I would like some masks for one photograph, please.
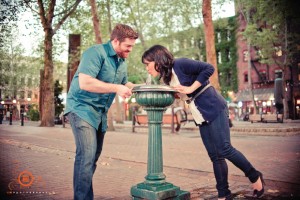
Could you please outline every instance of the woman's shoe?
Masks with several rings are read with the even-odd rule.
[[[232,200],[232,196],[230,195],[227,196],[223,198],[218,198],[218,200]]]
[[[253,197],[260,198],[264,193],[264,188],[265,182],[263,178],[263,174],[261,172],[257,172],[259,173],[259,177],[262,183],[262,188],[259,192],[256,188],[253,192]]]

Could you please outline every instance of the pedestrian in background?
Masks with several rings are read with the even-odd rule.
[[[93,190],[92,181],[93,175],[96,169],[96,163],[101,153],[103,144],[104,136],[107,129],[107,113],[113,101],[116,94],[126,99],[131,96],[131,89],[134,85],[127,80],[127,66],[125,61],[132,49],[138,37],[138,33],[129,26],[122,24],[117,24],[114,28],[111,34],[110,39],[107,43],[94,45],[86,50],[83,54],[78,68],[71,83],[67,98],[65,113],[70,121],[76,145],[76,154],[74,166],[73,182],[74,196],[74,200],[84,200],[93,199]]]
[[[216,187],[218,192],[218,199],[231,199],[231,193],[228,182],[228,168],[225,159],[227,159],[244,172],[253,185],[253,196],[258,197],[262,196],[264,192],[264,182],[262,173],[256,170],[241,152],[237,150],[232,146],[230,141],[229,114],[226,100],[210,85],[209,80],[214,71],[214,67],[207,63],[199,61],[183,58],[174,59],[173,55],[164,47],[160,45],[154,45],[142,54],[142,61],[146,66],[146,70],[153,76],[163,80],[164,83],[171,86],[179,92],[180,98],[185,99],[188,104],[196,124],[199,126],[200,134],[209,156],[213,164],[214,175],[217,183]]]

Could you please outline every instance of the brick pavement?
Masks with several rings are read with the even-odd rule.
[[[0,125],[0,200],[5,199],[72,199],[72,178],[75,146],[70,128],[63,128],[59,126],[51,128],[38,127],[27,123],[24,127],[17,125],[10,126],[6,124]],[[107,132],[103,151],[94,178],[94,187],[95,199],[130,199],[130,187],[144,181],[147,169],[147,131],[141,131],[132,134],[130,128],[126,129],[116,125],[116,132]],[[300,199],[300,178],[299,174],[300,156],[300,136],[296,135],[281,137],[275,136],[233,135],[232,140],[233,145],[247,156],[253,165],[263,172],[267,182],[265,199]],[[170,130],[163,129],[163,143],[164,171],[168,181],[184,190],[190,191],[192,199],[216,199],[215,183],[210,162],[197,131],[187,129],[177,134],[170,134]],[[234,199],[251,199],[251,185],[241,172],[229,163],[229,178],[231,189],[234,194]],[[30,187],[21,186],[17,177],[25,170],[31,173],[34,179]]]

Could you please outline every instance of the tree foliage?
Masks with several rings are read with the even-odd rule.
[[[13,33],[12,30],[16,30],[15,29],[17,26],[17,22],[19,17],[19,13],[23,11],[24,11],[24,5],[22,0],[17,0],[13,1],[9,0],[1,0],[0,3],[0,47],[2,48],[7,42],[7,37],[11,35]]]
[[[268,0],[264,1],[258,0],[251,1],[239,0],[238,2],[243,11],[244,15],[248,12],[250,16],[247,27],[243,35],[247,38],[251,40],[252,45],[258,50],[258,56],[261,63],[271,64],[275,63],[283,69],[288,65],[294,65],[298,62],[294,60],[296,58],[295,53],[297,53],[297,45],[299,45],[299,30],[294,27],[299,27],[300,23],[297,5],[297,1],[293,0],[288,1],[276,0]],[[283,59],[278,59],[277,53],[281,50],[283,53]]]
[[[40,20],[40,24],[43,28],[44,32],[44,67],[42,77],[41,88],[41,103],[40,107],[41,113],[41,126],[54,126],[54,108],[53,110],[54,105],[53,72],[54,68],[53,61],[53,37],[57,32],[66,20],[76,9],[81,0],[77,0],[71,3],[69,1],[59,2],[57,4],[56,0],[48,0],[43,2],[42,0],[33,1],[31,0],[26,0],[25,2],[27,7],[31,9],[31,10]]]
[[[62,105],[63,99],[61,98],[62,90],[63,92],[63,87],[60,83],[59,80],[56,80],[54,84],[54,94],[55,110],[55,116],[58,117],[63,111],[64,107],[63,103]]]
[[[3,93],[3,96],[12,97],[14,92],[12,91],[18,89],[18,86],[13,86],[11,79],[12,80],[17,78],[17,74],[12,74],[11,70],[12,68],[16,69],[19,65],[17,61],[19,56],[21,56],[22,50],[21,45],[16,43],[16,37],[17,23],[19,14],[23,9],[23,5],[22,1],[15,1],[15,2],[8,0],[2,0],[0,3],[0,94]]]
[[[141,63],[140,58],[144,50],[154,44],[161,43],[166,46],[172,51],[174,46],[173,40],[192,42],[190,36],[204,37],[203,31],[199,26],[202,22],[201,5],[201,0],[174,0],[171,5],[167,0],[135,0],[137,1],[129,0],[124,1],[116,0],[97,0],[97,8],[103,43],[110,39],[109,38],[111,27],[118,23],[125,23],[134,27],[139,32],[140,37],[128,60],[128,66],[129,80],[136,83],[144,82],[147,76],[147,73]],[[89,46],[95,43],[94,38],[89,1],[85,0],[79,4],[80,0],[74,1],[59,1],[51,0],[39,1],[28,0],[20,1],[15,0],[30,9],[38,21],[32,22],[28,22],[28,27],[38,26],[43,30],[45,34],[38,49],[41,54],[44,71],[42,89],[45,93],[42,95],[44,110],[41,114],[42,126],[52,126],[54,112],[50,111],[53,106],[53,76],[56,70],[52,55],[59,55],[62,51],[61,47],[57,45],[61,42],[61,37],[59,33],[66,34],[70,33],[75,34],[81,34],[81,50],[85,50]],[[201,52],[199,41],[195,41],[194,48],[185,49],[181,48],[177,51],[173,51],[175,56],[184,56],[191,57],[196,59],[205,58],[205,52]],[[188,31],[190,35],[185,34],[177,34],[183,31]],[[41,67],[38,67],[37,72],[38,74]],[[218,0],[218,2],[222,2],[226,0]],[[76,8],[78,12],[73,12]],[[15,8],[21,8],[20,6]]]

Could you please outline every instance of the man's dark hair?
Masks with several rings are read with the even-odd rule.
[[[137,39],[138,37],[138,33],[131,28],[130,26],[123,24],[117,24],[114,28],[111,34],[110,41],[114,40],[115,38],[121,42],[125,40],[125,38],[133,39]]]

